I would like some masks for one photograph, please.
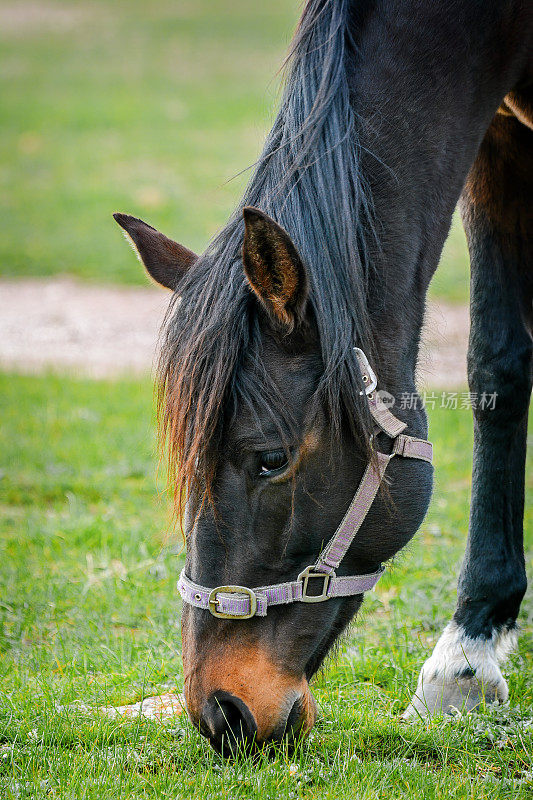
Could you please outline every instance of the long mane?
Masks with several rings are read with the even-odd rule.
[[[353,351],[354,344],[371,351],[372,339],[366,303],[369,271],[366,243],[371,225],[371,211],[360,170],[356,122],[348,80],[356,59],[356,48],[350,33],[350,0],[309,0],[296,32],[286,66],[286,82],[280,108],[241,203],[223,229],[218,233],[180,287],[180,298],[174,297],[167,315],[159,367],[159,411],[160,435],[168,456],[169,475],[179,512],[189,491],[194,488],[210,499],[224,423],[238,401],[267,407],[282,432],[290,431],[292,423],[261,363],[259,327],[254,300],[244,278],[241,257],[243,235],[242,206],[253,205],[268,213],[289,232],[307,267],[311,286],[310,297],[318,327],[324,372],[317,392],[336,436],[345,422],[363,443],[367,417],[360,396],[360,378]]]

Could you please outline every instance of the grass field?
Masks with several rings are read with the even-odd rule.
[[[71,274],[88,280],[139,283],[145,279],[121,241],[111,213],[118,210],[138,215],[194,249],[201,250],[237,201],[249,173],[230,180],[255,161],[270,123],[278,89],[277,75],[300,8],[297,0],[270,0],[266,3],[243,0],[125,0],[67,0],[0,0],[0,215],[0,274],[13,276]],[[442,267],[435,280],[433,293],[452,301],[464,301],[468,293],[467,261],[463,234],[456,222],[444,254]]]
[[[174,586],[182,556],[162,547],[166,522],[165,503],[156,486],[151,389],[147,381],[100,382],[1,375],[0,380],[0,693],[0,798],[190,798],[362,798],[421,798],[529,798],[533,792],[533,609],[531,592],[523,606],[521,646],[505,668],[511,691],[511,705],[460,718],[406,726],[398,721],[421,665],[454,608],[455,581],[464,547],[470,482],[471,424],[469,411],[431,411],[431,434],[436,450],[436,489],[431,511],[415,541],[399,558],[364,604],[364,613],[312,687],[320,705],[320,720],[310,738],[293,756],[279,748],[274,757],[225,765],[182,717],[165,726],[139,721],[121,724],[75,711],[75,702],[97,705],[136,701],[146,694],[181,686],[178,597]],[[529,571],[533,565],[533,506],[530,499],[526,514]],[[530,498],[533,473],[528,469]]]

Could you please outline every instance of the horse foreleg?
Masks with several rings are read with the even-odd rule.
[[[516,641],[516,619],[527,586],[523,550],[523,513],[527,418],[532,382],[533,211],[530,203],[533,186],[533,133],[513,117],[496,117],[489,129],[470,174],[462,198],[462,212],[470,250],[472,274],[471,285],[471,328],[468,359],[469,386],[477,402],[474,412],[474,458],[470,522],[466,553],[459,578],[457,610],[421,671],[416,692],[404,716],[447,713],[454,707],[471,710],[482,701],[506,701],[509,689],[499,666]]]

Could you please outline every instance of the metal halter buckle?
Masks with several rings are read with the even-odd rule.
[[[218,586],[211,590],[208,600],[208,607],[210,612],[214,617],[226,619],[248,619],[254,616],[257,610],[257,597],[251,588],[235,585],[227,585],[225,586]],[[249,612],[244,614],[231,614],[217,611],[217,606],[220,601],[217,597],[217,593],[236,594],[241,594],[245,595],[249,598],[250,606]]]
[[[303,570],[298,576],[297,580],[303,582],[302,591],[301,602],[308,603],[315,603],[322,602],[329,599],[327,592],[332,575],[323,573],[315,572],[315,567],[311,565]],[[319,595],[308,595],[307,590],[309,579],[320,578],[323,582],[322,593]]]

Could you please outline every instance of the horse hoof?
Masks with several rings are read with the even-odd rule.
[[[451,680],[435,680],[431,682],[424,682],[421,676],[416,690],[409,705],[403,714],[402,719],[406,720],[454,713],[457,710],[463,712],[469,712],[474,710],[483,703],[504,702],[508,697],[508,689],[506,681],[500,673],[501,680],[496,683],[479,682],[475,676],[470,678],[459,676]]]
[[[470,712],[483,703],[504,702],[508,699],[508,687],[497,662],[506,655],[515,644],[514,632],[493,635],[490,639],[483,638],[475,639],[468,637],[465,632],[452,621],[446,628],[436,645],[432,655],[423,665],[419,678],[417,688],[408,707],[402,716],[403,720],[449,714],[455,711]]]

